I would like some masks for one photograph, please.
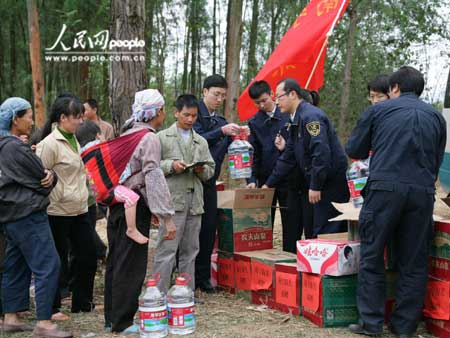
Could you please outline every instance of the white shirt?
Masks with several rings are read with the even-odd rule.
[[[182,138],[185,143],[187,144],[189,141],[191,134],[191,130],[186,130],[181,128],[177,128],[179,134]]]

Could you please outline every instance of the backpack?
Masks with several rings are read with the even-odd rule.
[[[88,178],[96,200],[98,203],[109,206],[115,204],[114,193],[114,188],[119,184],[119,180],[140,141],[151,130],[144,129],[125,135],[121,136],[112,140],[100,143],[85,150],[81,155],[83,161],[86,169]]]

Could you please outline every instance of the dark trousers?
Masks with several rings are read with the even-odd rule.
[[[2,290],[1,286],[2,282],[2,278],[4,270],[4,265],[6,250],[6,241],[4,233],[3,225],[0,224],[0,316],[3,315],[2,296]]]
[[[133,319],[138,307],[138,298],[144,282],[147,267],[148,247],[146,244],[141,245],[130,239],[126,234],[127,225],[126,224],[124,206],[123,204],[116,204],[110,208],[110,213],[107,228],[109,251],[106,264],[105,283],[105,322],[106,326],[111,325],[113,332],[121,332],[134,323]],[[143,234],[149,234],[151,213],[145,203],[145,199],[141,197],[138,202],[136,219],[137,229]]]
[[[69,243],[71,251],[72,305],[71,312],[87,312],[92,310],[93,304],[93,294],[94,280],[97,267],[97,261],[94,240],[90,223],[88,213],[76,216],[49,216],[49,220],[56,246],[62,265],[62,273],[68,275],[68,265]],[[55,298],[53,311],[56,313],[60,310],[61,302],[60,290],[58,286],[58,290]]]
[[[337,221],[331,222],[328,220],[341,214],[334,207],[329,200],[324,199],[314,205],[309,202],[309,196],[308,191],[301,192],[301,201],[303,217],[302,216],[305,232],[305,238],[316,238],[318,234],[324,234],[346,232],[347,230],[347,221]]]
[[[196,268],[195,277],[195,284],[197,288],[210,282],[211,260],[211,256],[214,244],[218,221],[217,212],[217,193],[215,184],[215,180],[211,180],[204,184],[203,183],[204,203],[204,213],[202,216],[202,223],[199,237],[200,249],[196,259],[195,268]]]
[[[96,257],[99,259],[104,258],[106,255],[106,246],[101,239],[96,231],[97,215],[97,206],[98,205],[94,204],[91,206],[89,206],[88,210],[89,218],[91,226],[93,232],[94,240],[96,251]]]
[[[37,320],[50,320],[52,313],[52,305],[57,289],[59,274],[60,262],[49,225],[47,214],[41,210],[17,221],[4,224],[4,228],[7,243],[5,263],[2,285],[3,293],[3,305],[5,313],[15,313],[29,308],[29,292],[31,273],[35,275],[35,293]]]
[[[359,234],[361,242],[360,250],[361,258],[358,279],[357,302],[360,320],[368,331],[375,332],[381,331],[383,327],[385,306],[385,283],[384,248],[389,241],[393,240],[398,273],[395,298],[396,308],[391,316],[391,324],[394,331],[398,334],[414,334],[421,316],[427,281],[427,261],[432,231],[432,216],[434,201],[434,194],[433,189],[426,189],[412,185],[398,184],[387,182],[370,182],[364,192],[364,203],[360,214],[359,225]]]
[[[301,239],[303,226],[302,218],[301,201],[301,196],[297,190],[290,189],[285,192],[285,203],[287,210],[280,209],[282,222],[283,240],[283,251],[291,252],[296,254],[296,242]],[[280,207],[282,202],[279,199]],[[283,213],[285,215],[283,218]]]

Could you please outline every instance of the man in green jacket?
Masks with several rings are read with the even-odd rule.
[[[195,259],[199,250],[199,234],[201,226],[201,216],[204,212],[203,189],[202,183],[214,176],[215,163],[209,151],[207,141],[192,129],[198,115],[198,101],[194,95],[180,95],[175,102],[176,111],[175,116],[177,121],[167,129],[158,133],[161,145],[161,160],[160,165],[166,177],[175,210],[173,220],[176,227],[176,239],[168,241],[163,240],[164,229],[160,230],[155,254],[154,267],[154,273],[159,273],[161,277],[158,285],[161,291],[167,293],[170,283],[171,272],[174,265],[177,251],[179,248],[179,271],[188,273],[191,277],[189,284],[193,290],[195,283]]]

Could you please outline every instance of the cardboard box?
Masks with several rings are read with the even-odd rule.
[[[309,240],[303,240],[297,241],[297,271],[313,273],[324,275],[339,276],[354,274],[358,272],[359,266],[359,255],[360,257],[359,247],[360,243],[356,241],[330,240],[319,239],[313,239]]]
[[[450,338],[450,321],[446,321],[433,319],[426,319],[426,327],[428,331],[437,337],[442,338]]]
[[[274,296],[276,308],[274,309],[287,313],[291,313],[295,315],[301,315],[301,274],[297,270],[296,263],[275,263],[275,289]]]
[[[218,260],[217,264],[218,268],[217,275],[217,279],[218,287],[225,291],[235,294],[235,283],[234,264],[233,255],[234,254],[222,251],[218,251]]]
[[[429,275],[435,278],[446,281],[450,281],[450,260],[434,257],[429,257]]]
[[[357,323],[358,319],[358,314],[356,304],[357,275],[335,277],[329,276],[322,276],[314,274],[302,273],[302,313],[304,317],[320,327],[331,327],[346,326],[353,323]]]
[[[431,251],[431,256],[448,260],[450,260],[450,221],[436,221],[434,227],[434,237],[432,242]]]
[[[450,282],[431,278],[428,282],[423,312],[426,317],[441,320],[450,320]]]
[[[218,227],[219,241],[219,250],[230,252],[235,252],[250,251],[266,249],[271,249],[273,246],[272,240],[273,234],[271,218],[271,207],[274,191],[274,189],[237,189],[237,190],[218,191],[218,203],[219,223]]]

